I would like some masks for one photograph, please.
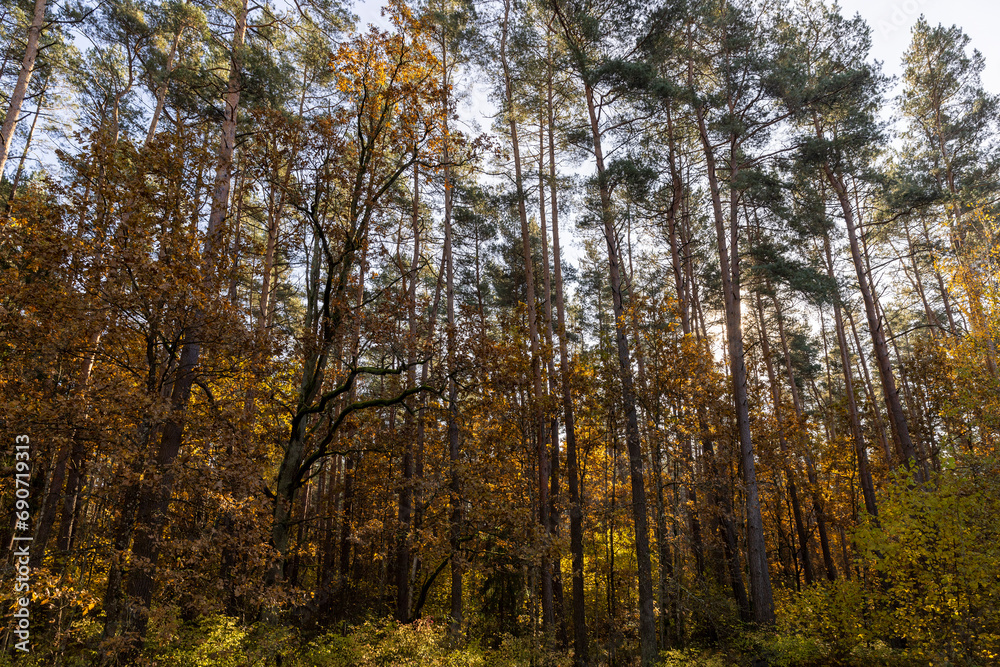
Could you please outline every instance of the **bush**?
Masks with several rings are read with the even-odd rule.
[[[295,653],[298,638],[295,632],[287,628],[263,624],[242,627],[237,619],[221,615],[204,616],[193,622],[179,625],[175,635],[168,641],[160,635],[161,626],[154,629],[142,657],[141,664],[153,667],[239,667],[251,664],[269,665],[275,664],[279,656],[284,657]],[[164,617],[157,620],[169,627],[174,626]]]
[[[970,458],[950,465],[923,485],[915,484],[911,476],[901,473],[889,488],[880,508],[881,526],[870,526],[858,532],[857,541],[874,574],[873,593],[878,597],[877,614],[872,618],[880,635],[905,643],[914,660],[945,661],[955,665],[996,664],[1000,655],[1000,579],[996,574],[1000,566],[1000,526],[996,519],[1000,511],[1000,461]]]
[[[678,650],[661,651],[658,667],[727,667],[732,664],[722,655],[697,649],[688,649]]]
[[[1000,576],[1000,526],[995,520],[1000,511],[1000,464],[995,459],[969,459],[951,463],[924,483],[917,485],[911,473],[897,472],[880,497],[879,523],[872,522],[856,531],[855,540],[866,574],[866,583],[844,580],[812,586],[778,604],[780,639],[768,646],[770,664],[805,664],[825,658],[835,664],[871,665],[876,664],[986,665],[1000,662]]]
[[[446,629],[436,626],[429,619],[408,625],[401,625],[391,621],[385,623],[367,622],[353,630],[346,638],[331,632],[311,642],[300,655],[297,664],[311,667],[485,667],[486,663],[481,651],[475,646],[458,650],[450,649]]]
[[[834,582],[826,582],[805,589],[782,607],[779,611],[780,626],[785,640],[791,646],[791,638],[804,636],[823,643],[830,658],[837,660],[847,660],[859,645],[870,643],[875,637],[869,619],[872,612],[872,602],[859,582],[841,578]],[[792,663],[774,663],[779,664],[796,664]]]

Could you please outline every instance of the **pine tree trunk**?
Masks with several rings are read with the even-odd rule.
[[[545,119],[546,109],[541,107],[539,122],[539,179],[538,192],[540,231],[542,258],[543,311],[545,342],[544,353],[547,371],[546,406],[556,391],[557,378],[554,360],[554,335],[551,275],[546,210],[545,177]],[[547,532],[551,543],[557,542],[560,522],[560,454],[558,419],[554,414],[550,417],[548,431],[550,443],[549,464],[549,477],[550,485]],[[559,555],[552,562],[552,583],[555,621],[557,625],[557,640],[562,648],[567,642],[561,562]]]
[[[159,545],[173,487],[173,475],[170,468],[181,448],[184,426],[184,415],[197,374],[196,368],[201,354],[201,330],[204,326],[205,312],[197,307],[188,335],[189,339],[183,346],[171,397],[171,415],[164,424],[155,466],[160,473],[159,481],[150,487],[142,487],[138,501],[136,520],[139,528],[132,545],[132,561],[140,564],[130,570],[126,583],[126,607],[120,630],[121,634],[131,634],[141,640],[145,635],[159,552]],[[245,0],[238,11],[232,45],[231,62],[222,129],[222,139],[217,162],[214,192],[203,253],[209,294],[214,293],[216,284],[215,271],[222,240],[231,184],[231,172],[235,147],[237,114],[242,86],[242,52],[247,26],[248,4]],[[141,645],[133,642],[126,654],[134,655]]]
[[[844,378],[844,389],[846,396],[852,437],[854,444],[859,476],[867,513],[877,521],[877,506],[866,446],[863,435],[854,388],[849,352],[841,309],[839,289],[834,296],[835,325]],[[831,280],[835,280],[829,236],[824,235],[824,245],[828,275]],[[845,555],[845,568],[848,567]],[[850,576],[849,568],[845,573]]]
[[[526,303],[531,359],[534,420],[536,435],[538,470],[539,520],[546,538],[542,546],[541,573],[543,627],[547,632],[554,627],[553,595],[550,559],[547,555],[549,526],[548,441],[542,409],[542,405],[545,399],[542,385],[540,345],[537,324],[536,301],[533,262],[530,244],[530,235],[526,210],[517,127],[514,111],[512,80],[507,61],[508,20],[510,5],[508,1],[505,13],[499,53],[504,76],[506,103],[512,150],[518,213],[520,222],[522,253],[525,273],[526,293]]]
[[[637,566],[641,663],[642,667],[651,667],[657,660],[655,609],[655,599],[653,594],[646,495],[643,468],[642,447],[639,430],[629,345],[627,337],[625,309],[622,294],[617,235],[615,230],[610,188],[606,175],[602,146],[602,136],[599,126],[593,88],[585,79],[584,86],[599,182],[604,234],[607,246],[610,284],[615,318],[615,336],[622,388],[622,399],[626,420],[626,439],[628,450]]]
[[[146,137],[144,142],[144,146],[149,146],[155,136],[159,120],[165,105],[166,95],[168,91],[169,77],[172,75],[174,67],[174,59],[176,55],[179,43],[184,31],[185,26],[181,26],[171,43],[171,46],[165,64],[165,75],[163,80],[157,88],[156,95],[156,104],[151,118]]]
[[[413,444],[416,428],[412,407],[407,413],[404,435],[405,441],[401,464],[402,481],[398,494],[398,515],[399,526],[397,534],[396,565],[396,619],[404,623],[409,622],[412,593],[409,576],[409,566],[412,554],[410,540],[413,497]],[[416,385],[416,346],[417,338],[416,287],[420,256],[419,189],[419,164],[414,161],[412,215],[413,251],[408,277],[407,302],[408,334],[407,353],[407,389],[413,389]]]
[[[901,447],[904,462],[907,468],[917,461],[917,457],[895,383],[881,321],[876,311],[875,298],[869,286],[857,234],[853,209],[848,196],[847,188],[840,176],[833,171],[828,165],[824,165],[824,172],[829,183],[836,193],[845,219],[854,264],[865,307],[873,347],[882,383],[884,397],[891,424]],[[917,470],[918,481],[922,481],[919,469]]]
[[[757,486],[755,458],[750,430],[746,372],[740,311],[736,208],[736,192],[731,193],[729,230],[732,237],[731,247],[727,249],[726,226],[721,205],[721,194],[716,172],[714,152],[708,135],[703,109],[699,106],[696,111],[700,137],[706,157],[715,224],[725,307],[727,338],[744,484],[746,493],[747,519],[747,545],[751,595],[754,620],[758,625],[771,625],[774,621],[774,607]],[[729,179],[736,179],[736,174],[732,173]]]
[[[547,85],[548,135],[549,141],[549,180],[553,242],[553,264],[560,359],[560,371],[564,427],[566,432],[566,472],[569,489],[570,545],[572,565],[572,611],[574,642],[574,667],[584,667],[589,663],[584,573],[582,503],[579,474],[579,467],[571,386],[571,375],[568,349],[558,216],[558,188],[555,155],[554,129],[555,125],[551,59],[550,58]]]
[[[783,461],[783,471],[785,475],[796,533],[799,541],[799,559],[802,564],[807,585],[813,585],[815,578],[809,548],[809,536],[804,523],[799,500],[797,486],[788,462],[789,456],[785,434],[785,426],[782,414],[780,390],[773,367],[770,344],[767,336],[763,306],[759,292],[756,297],[760,331],[761,352],[765,363],[778,429],[779,446]]]
[[[29,83],[34,70],[35,63],[39,49],[40,35],[45,23],[46,0],[36,0],[31,23],[28,32],[24,56],[17,80],[11,95],[7,112],[0,133],[0,177],[2,177],[5,167]]]
[[[832,581],[836,579],[836,570],[830,549],[826,523],[824,502],[819,488],[817,476],[810,451],[801,398],[799,394],[792,365],[790,352],[784,330],[783,316],[776,298],[772,292],[772,300],[775,310],[778,324],[779,338],[782,348],[790,391],[801,438],[802,451],[806,464],[807,474],[810,485],[814,511],[816,516],[817,526],[820,537],[820,544],[828,579]]]
[[[447,50],[442,42],[442,69],[444,81],[442,96],[444,127],[443,158],[444,166],[444,237],[445,285],[447,316],[448,421],[447,426],[450,473],[450,544],[451,552],[450,631],[452,638],[458,640],[462,631],[463,617],[463,583],[464,559],[460,551],[464,519],[462,504],[462,487],[459,469],[461,458],[458,417],[458,396],[455,375],[458,371],[456,325],[454,297],[454,267],[452,217],[453,197],[450,166],[448,117],[450,112]]]
[[[43,83],[41,89],[38,94],[35,111],[33,117],[25,143],[23,151],[19,159],[15,173],[11,183],[11,189],[6,201],[4,213],[5,217],[9,215],[24,171],[24,167],[40,114],[48,86],[49,80],[48,77]],[[2,175],[2,170],[0,170],[0,175]]]

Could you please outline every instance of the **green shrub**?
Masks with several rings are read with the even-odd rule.
[[[765,644],[763,655],[767,661],[768,667],[803,667],[822,664],[825,652],[823,646],[817,639],[796,634],[779,634],[770,638]]]
[[[779,610],[780,636],[786,639],[794,637],[807,637],[825,644],[830,657],[837,660],[847,660],[858,646],[871,642],[874,637],[870,622],[865,618],[871,615],[872,602],[860,582],[841,578],[834,582],[825,582],[805,589],[782,606]]]
[[[298,641],[297,633],[288,628],[262,624],[242,626],[237,619],[221,615],[204,616],[193,622],[176,625],[176,633],[167,641],[163,636],[163,629],[174,626],[171,617],[165,616],[158,619],[158,626],[152,629],[142,659],[143,664],[152,667],[241,667],[247,665],[273,665],[279,657],[291,656],[295,652]]]
[[[880,506],[880,526],[871,525],[859,531],[856,539],[874,576],[872,590],[878,601],[873,621],[880,636],[903,641],[914,660],[947,662],[956,665],[996,664],[1000,659],[1000,538],[1000,461],[970,457],[958,464],[952,463],[924,484],[916,484],[910,475],[900,474],[888,489]]]
[[[730,663],[724,655],[697,649],[675,649],[661,652],[658,667],[729,667]]]
[[[298,657],[298,664],[307,667],[485,667],[485,661],[478,647],[472,646],[457,650],[450,648],[445,628],[436,626],[429,621],[421,621],[408,625],[403,625],[390,621],[385,623],[367,622],[355,628],[346,638],[331,632],[309,643]]]

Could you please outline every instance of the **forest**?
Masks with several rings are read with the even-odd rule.
[[[983,88],[984,58],[961,28],[916,18],[896,76],[872,56],[873,27],[825,0],[388,0],[363,23],[344,0],[0,0],[0,175],[0,553],[1,665],[242,666],[989,666],[1000,662],[1000,97]]]

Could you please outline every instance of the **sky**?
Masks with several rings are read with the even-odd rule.
[[[896,88],[890,95],[894,97],[900,90],[901,59],[910,42],[912,26],[923,13],[932,26],[942,23],[946,26],[957,25],[971,38],[971,47],[979,50],[985,58],[985,69],[982,76],[982,84],[987,91],[995,94],[1000,93],[1000,40],[996,40],[996,32],[1000,26],[1000,0],[839,0],[842,14],[849,17],[859,12],[872,28],[872,57],[882,62],[884,74],[896,77]],[[462,117],[476,121],[480,127],[489,127],[491,121],[486,117],[496,109],[486,101],[482,93],[473,92],[459,112]],[[355,0],[353,11],[359,16],[361,25],[371,22],[386,25],[380,17],[383,0]],[[578,240],[571,234],[566,250],[569,260],[575,262],[583,251]],[[883,110],[887,121],[895,110],[895,104],[890,104]],[[653,4],[658,0],[645,0]]]
[[[971,39],[971,46],[982,52],[986,65],[983,75],[983,84],[987,91],[1000,94],[1000,43],[996,39],[996,32],[1000,25],[1000,4],[994,0],[840,0],[842,14],[849,16],[859,12],[872,28],[872,56],[883,62],[885,74],[900,76],[901,72],[900,63],[903,54],[909,44],[911,27],[922,13],[931,25],[959,25]]]
[[[958,25],[970,36],[972,47],[980,50],[987,61],[983,79],[984,86],[991,92],[1000,93],[1000,41],[996,40],[996,32],[1000,27],[1000,3],[996,0],[840,0],[841,12],[848,17],[859,12],[872,28],[873,56],[884,63],[885,73],[899,76],[901,58],[909,43],[911,27],[922,13],[926,16],[930,24]],[[354,11],[361,19],[361,23],[377,22],[383,2],[379,0],[355,0]]]
[[[899,92],[902,70],[900,65],[903,54],[909,45],[911,28],[922,13],[930,24],[957,25],[971,38],[971,47],[979,50],[985,58],[985,69],[982,76],[982,84],[989,93],[1000,94],[1000,41],[995,38],[1000,25],[1000,0],[839,0],[842,14],[849,17],[859,12],[872,28],[872,57],[882,62],[884,74],[896,77],[897,85],[893,95]],[[380,16],[383,0],[355,0],[353,11],[359,16],[361,25],[371,22],[385,25]],[[474,96],[487,114],[495,111],[481,96]],[[489,127],[489,121],[484,118],[476,118],[481,126]],[[887,116],[892,113],[893,107],[885,109]]]

